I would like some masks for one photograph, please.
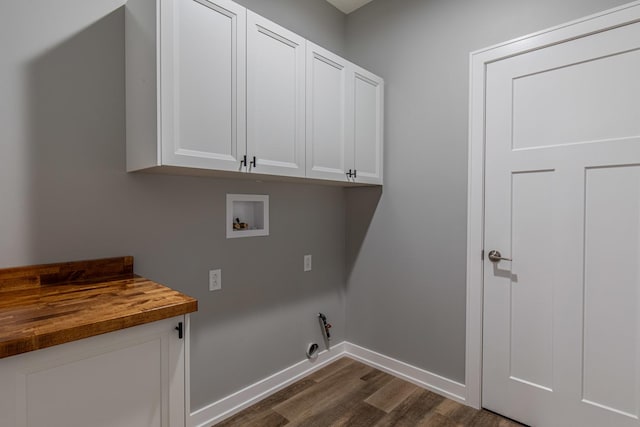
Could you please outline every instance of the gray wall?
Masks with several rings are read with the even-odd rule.
[[[344,258],[345,204],[343,189],[308,185],[125,173],[124,31],[124,0],[3,1],[0,7],[0,249],[0,267],[124,255],[135,255],[136,272],[199,298],[200,311],[193,316],[192,403],[194,410],[303,359],[308,341],[321,339],[315,314],[322,309],[330,317],[337,342],[345,338]],[[263,0],[252,2],[284,24],[295,23],[307,37],[337,51],[343,50],[344,16],[322,0],[291,1]],[[227,192],[270,194],[271,234],[268,238],[225,239],[225,196]],[[222,268],[223,290],[215,293],[208,292],[208,269]],[[303,254],[313,254],[313,272],[303,274]]]
[[[347,309],[348,339],[352,342],[460,382],[464,382],[465,331],[466,205],[469,52],[625,3],[627,0],[482,0],[376,0],[347,17],[347,52],[349,59],[385,78],[386,89],[385,152],[385,184],[382,196],[376,191],[347,190]]]
[[[124,173],[124,0],[62,0],[55,2],[35,0],[27,2],[4,2],[0,8],[0,246],[0,267],[129,254],[136,256],[136,272],[198,297],[201,310],[193,317],[192,408],[198,408],[302,359],[307,341],[320,339],[314,314],[322,309],[331,317],[336,342],[345,339],[459,381],[464,381],[465,249],[468,52],[622,3],[614,0],[517,1],[507,0],[376,0],[347,18],[322,0],[241,0],[242,4],[271,19],[383,76],[387,83],[385,189],[348,189],[346,200],[340,188],[307,185]],[[224,199],[227,192],[270,194],[271,198],[271,237],[225,240],[224,229]],[[223,268],[223,291],[207,292],[207,270]],[[302,273],[302,255],[313,253],[313,272]],[[345,275],[347,283],[348,336],[345,332]]]

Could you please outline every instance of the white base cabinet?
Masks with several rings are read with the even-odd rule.
[[[121,426],[150,427],[185,427],[185,339],[180,339],[175,328],[179,322],[186,322],[186,315],[160,321],[6,358],[0,360],[0,426],[31,427],[105,427]]]
[[[127,0],[125,20],[126,34],[127,171],[152,170],[160,172],[209,175],[220,171],[238,176],[237,172],[283,177],[306,178],[352,185],[359,184],[382,184],[383,80],[361,68],[229,0]]]

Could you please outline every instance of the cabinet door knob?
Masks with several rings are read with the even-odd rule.
[[[353,174],[351,169],[350,168],[348,172],[346,172],[346,176],[349,178],[353,177]]]
[[[178,326],[174,327],[176,328],[174,329],[178,331],[178,335],[179,339],[183,339],[183,323],[179,321]]]
[[[356,178],[357,178],[357,170],[354,169],[353,173],[353,177]]]
[[[257,157],[253,156],[253,160],[250,163],[250,165],[253,167],[251,168],[256,168],[257,164],[256,163],[256,158]]]
[[[240,164],[241,168],[242,166],[246,167],[247,165],[247,157],[248,156],[244,155],[242,161],[241,159]]]

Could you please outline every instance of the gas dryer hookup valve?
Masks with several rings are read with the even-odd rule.
[[[321,327],[325,340],[328,342],[331,340],[331,337],[329,329],[333,326],[327,322],[327,318],[326,317],[323,313],[319,313],[318,316]]]

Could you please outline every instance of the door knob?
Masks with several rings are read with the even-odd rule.
[[[495,250],[491,250],[488,254],[488,257],[491,262],[498,262],[502,260],[507,261],[512,261],[512,259],[510,258],[502,257],[502,255],[499,251]]]

